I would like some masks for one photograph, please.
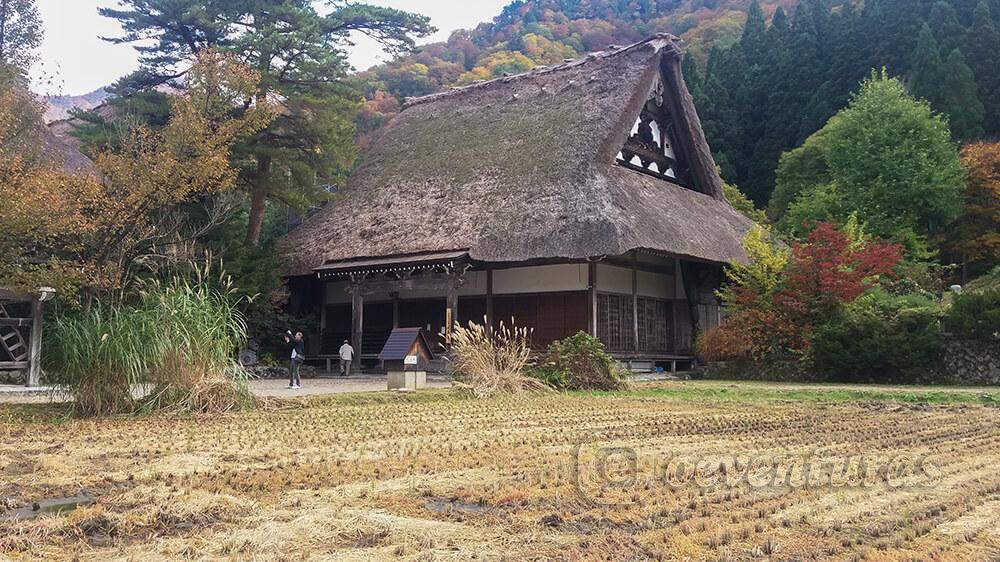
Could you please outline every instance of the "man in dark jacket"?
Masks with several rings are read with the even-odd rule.
[[[290,331],[285,338],[286,344],[288,344],[290,349],[289,380],[289,389],[297,389],[301,388],[300,373],[300,367],[305,360],[303,334],[300,332],[295,333],[293,338],[289,339]]]

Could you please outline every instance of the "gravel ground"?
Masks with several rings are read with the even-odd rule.
[[[387,382],[385,376],[365,376],[357,377],[353,376],[347,378],[341,377],[313,379],[302,379],[302,389],[288,389],[288,380],[280,379],[255,380],[250,382],[251,391],[258,396],[273,397],[294,397],[348,393],[365,392],[387,391]],[[447,388],[451,386],[451,379],[447,377],[428,375],[428,388]]]
[[[738,387],[747,389],[756,388],[778,391],[875,391],[893,393],[939,392],[981,394],[1000,394],[1000,387],[912,386],[838,384],[774,383],[715,381],[679,381],[665,382],[670,379],[662,374],[654,375],[636,376],[636,382],[643,383],[659,382],[680,387],[690,386],[694,388],[715,388]],[[301,389],[287,389],[287,379],[260,379],[249,382],[251,391],[258,396],[269,397],[298,397],[349,393],[387,391],[385,375],[364,375],[362,376],[303,379]],[[61,401],[58,396],[39,389],[28,390],[21,386],[10,386],[0,385],[0,403],[42,403],[52,401]],[[428,375],[428,388],[447,388],[451,386],[451,378],[440,375]]]
[[[362,376],[302,379],[302,389],[289,389],[287,379],[260,379],[250,381],[249,386],[254,394],[264,397],[298,397],[349,393],[387,391],[387,381],[384,375],[366,375]],[[53,401],[60,402],[66,400],[59,395],[55,395],[46,389],[27,389],[21,386],[0,385],[0,403],[43,403]],[[438,375],[428,375],[428,388],[447,388],[451,386],[451,378]]]

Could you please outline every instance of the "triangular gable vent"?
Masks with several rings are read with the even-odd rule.
[[[618,163],[626,167],[690,188],[692,187],[688,177],[688,167],[681,156],[679,148],[675,141],[677,137],[674,121],[664,101],[664,87],[662,79],[658,79],[641,111],[624,146],[617,156]]]

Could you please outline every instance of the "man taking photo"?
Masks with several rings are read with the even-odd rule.
[[[296,332],[293,338],[290,330],[285,337],[285,342],[290,346],[289,384],[288,389],[301,389],[300,372],[300,367],[305,360],[303,334],[300,332]]]

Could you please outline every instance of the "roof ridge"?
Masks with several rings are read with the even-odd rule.
[[[648,45],[653,45],[656,50],[661,50],[671,46],[671,52],[681,55],[680,45],[683,41],[673,34],[660,32],[653,35],[643,40],[624,47],[614,48],[604,51],[593,52],[579,58],[553,66],[540,66],[519,74],[474,82],[466,86],[456,87],[446,91],[405,99],[401,110],[463,93],[498,83],[505,83],[528,78],[532,78],[580,66],[590,61],[618,56]]]

